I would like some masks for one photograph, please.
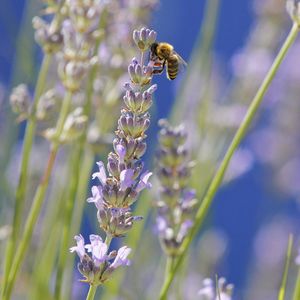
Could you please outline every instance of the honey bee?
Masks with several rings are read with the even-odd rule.
[[[169,80],[173,80],[177,77],[180,67],[181,66],[186,67],[187,63],[183,60],[179,54],[175,52],[173,46],[164,42],[159,43],[153,43],[150,48],[150,59],[154,64],[154,69],[153,74],[161,74],[164,70],[166,65],[166,75]]]

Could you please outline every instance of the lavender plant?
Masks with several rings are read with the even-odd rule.
[[[141,54],[140,62],[135,57],[127,69],[132,83],[125,83],[126,93],[124,97],[125,108],[121,112],[116,133],[116,137],[113,142],[114,152],[110,152],[108,156],[107,169],[110,175],[107,176],[103,162],[98,162],[99,171],[93,174],[92,179],[98,178],[100,185],[92,187],[92,196],[87,201],[96,204],[99,226],[107,235],[104,243],[99,235],[90,235],[91,244],[84,245],[83,236],[76,236],[77,246],[70,248],[71,253],[76,251],[80,259],[78,268],[90,286],[89,294],[86,299],[93,299],[98,285],[103,284],[117,267],[130,264],[127,258],[131,250],[126,246],[121,247],[118,252],[114,251],[107,254],[112,238],[123,237],[132,227],[134,222],[140,220],[141,216],[132,216],[131,205],[136,201],[139,194],[145,187],[150,189],[151,185],[148,181],[152,173],[147,171],[143,172],[144,163],[141,158],[146,150],[145,133],[150,124],[150,116],[148,111],[152,104],[152,95],[156,89],[156,85],[150,85],[152,77],[152,62],[145,66],[144,55],[156,38],[156,32],[143,28],[139,31],[135,30],[133,34],[134,40]],[[93,256],[88,256],[85,252],[85,247]],[[109,262],[114,258],[113,263]]]
[[[12,233],[6,249],[6,258],[5,262],[3,286],[6,287],[7,281],[9,276],[10,268],[13,258],[13,251],[16,245],[20,230],[22,213],[25,199],[29,161],[31,150],[36,129],[36,112],[40,97],[45,88],[47,75],[53,55],[58,48],[61,41],[59,31],[62,18],[60,10],[61,8],[61,3],[56,3],[53,11],[54,15],[53,19],[50,25],[46,26],[44,22],[42,25],[43,29],[43,34],[38,34],[42,32],[37,31],[37,41],[40,42],[45,54],[41,67],[36,85],[33,102],[29,112],[29,106],[27,103],[27,112],[19,110],[20,106],[16,108],[16,103],[14,99],[10,99],[13,106],[13,111],[17,109],[17,113],[22,114],[21,119],[24,117],[28,118],[28,122],[24,139],[23,152],[21,167],[16,194],[15,208],[14,211]],[[2,288],[2,294],[4,297],[5,288]],[[24,109],[24,102],[22,105],[22,109]]]
[[[80,135],[87,119],[79,112],[69,115],[72,104],[72,98],[78,91],[89,67],[93,64],[92,49],[97,32],[94,27],[98,22],[101,6],[90,7],[85,11],[80,10],[81,17],[80,21],[73,17],[73,8],[74,3],[71,1],[65,3],[64,8],[69,12],[69,19],[64,20],[61,31],[64,43],[62,49],[62,53],[59,53],[58,73],[66,90],[64,98],[58,118],[55,127],[47,129],[44,136],[51,141],[51,150],[45,172],[36,192],[30,212],[27,219],[23,237],[17,250],[17,253],[8,277],[8,283],[4,289],[4,298],[9,298],[16,278],[17,273],[29,244],[35,224],[37,220],[48,185],[58,150],[61,144],[71,141]],[[40,20],[34,19],[34,23],[37,30],[36,39],[40,41],[45,50],[51,52],[56,48],[57,41],[62,41],[57,36],[56,32],[51,35],[52,39],[48,37],[51,30]],[[83,3],[78,3],[78,5],[86,5]],[[55,43],[55,47],[51,46]],[[37,111],[35,107],[34,113]]]
[[[182,253],[173,266],[169,270],[165,277],[165,281],[161,290],[160,299],[166,299],[172,281],[193,239],[203,222],[214,197],[223,180],[226,171],[233,155],[240,144],[248,129],[257,111],[260,106],[264,96],[289,49],[293,44],[299,32],[299,25],[297,18],[293,17],[294,22],[290,32],[266,76],[251,103],[246,114],[237,131],[223,159],[210,184],[206,193],[196,214],[194,225],[191,230],[189,236],[185,239]],[[298,7],[298,1],[293,1],[294,7]],[[294,9],[292,13],[296,13]]]
[[[63,228],[62,232],[63,238],[59,252],[59,261],[57,269],[54,263],[55,255],[53,251],[46,252],[41,247],[35,270],[35,277],[39,287],[32,288],[34,298],[43,294],[51,292],[48,284],[51,275],[50,271],[42,278],[39,273],[50,265],[46,262],[52,261],[53,272],[57,274],[55,282],[55,298],[70,298],[72,279],[73,259],[65,253],[70,244],[69,236],[78,232],[83,212],[84,199],[89,181],[90,174],[95,155],[104,153],[111,142],[111,133],[120,104],[121,83],[124,79],[124,73],[126,68],[125,63],[133,53],[134,47],[129,36],[131,30],[135,25],[146,22],[151,8],[153,8],[156,1],[144,2],[136,7],[137,3],[128,2],[121,5],[109,1],[104,3],[97,30],[101,33],[97,36],[94,54],[98,58],[97,63],[92,66],[87,77],[85,89],[86,98],[83,109],[84,114],[88,116],[88,124],[79,140],[70,152],[69,173],[73,174],[71,180],[64,188],[64,192],[67,196],[62,205],[55,193],[52,197],[46,217],[42,236],[48,235],[55,240],[55,231],[47,220],[57,215],[57,211],[62,212],[62,226],[59,222],[55,227]],[[125,51],[124,46],[125,42],[127,46]],[[60,178],[57,184],[61,184]],[[52,203],[57,201],[57,205]]]
[[[169,258],[173,259],[180,254],[180,249],[189,229],[193,223],[193,214],[194,208],[197,203],[195,196],[195,191],[187,187],[190,176],[190,170],[193,162],[189,162],[189,155],[185,145],[187,136],[183,126],[171,127],[166,120],[160,120],[159,124],[162,127],[159,134],[159,148],[156,155],[158,164],[157,171],[157,175],[161,184],[160,193],[156,202],[157,210],[157,227],[162,247]]]

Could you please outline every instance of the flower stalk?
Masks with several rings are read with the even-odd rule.
[[[30,242],[33,232],[34,227],[37,221],[43,202],[49,183],[50,178],[60,144],[57,142],[53,142],[51,148],[46,168],[43,175],[40,183],[36,191],[30,211],[26,221],[23,234],[18,246],[17,250],[12,262],[12,266],[10,267],[9,274],[6,286],[4,288],[3,295],[3,299],[10,299],[10,298],[17,274],[19,270],[27,250],[30,244]],[[64,124],[66,118],[71,104],[73,93],[67,91],[64,101],[63,105],[58,122],[57,123],[58,125],[55,131],[55,136],[60,137],[64,127],[60,124]]]
[[[125,235],[132,227],[134,222],[143,219],[139,216],[132,216],[131,206],[137,199],[140,192],[145,188],[150,188],[151,184],[148,181],[152,173],[148,172],[142,172],[144,164],[141,158],[146,150],[145,133],[150,124],[150,116],[148,111],[152,104],[152,95],[156,89],[156,85],[151,85],[152,73],[151,63],[144,65],[143,52],[147,51],[156,38],[156,32],[143,28],[139,31],[134,31],[134,40],[141,52],[141,59],[139,63],[135,57],[127,69],[132,83],[125,83],[124,108],[121,112],[116,133],[116,137],[113,141],[114,152],[109,152],[107,166],[108,176],[103,162],[98,162],[99,171],[93,174],[91,178],[99,180],[100,185],[92,187],[92,196],[87,201],[95,204],[100,228],[106,233],[105,243],[99,235],[90,235],[90,244],[85,245],[82,235],[74,236],[78,246],[70,248],[71,253],[76,251],[80,259],[78,269],[85,278],[83,281],[90,284],[90,291],[93,296],[94,287],[102,284],[109,279],[114,270],[123,265],[130,265],[127,257],[132,250],[125,245],[117,251],[108,252],[111,240]],[[85,249],[92,253],[92,258],[85,253]]]
[[[6,250],[4,271],[3,286],[5,286],[7,278],[8,278],[9,270],[13,257],[13,249],[15,249],[17,239],[18,239],[21,223],[24,202],[26,191],[29,160],[36,129],[36,122],[35,113],[40,97],[44,90],[46,83],[46,78],[51,60],[51,54],[46,54],[43,59],[43,60],[37,82],[33,105],[33,109],[28,121],[25,132],[20,173],[16,193],[15,202],[15,206],[13,219],[12,232]]]
[[[189,235],[185,240],[182,247],[182,253],[174,265],[174,267],[170,273],[166,277],[160,293],[159,299],[163,300],[166,299],[169,289],[177,271],[182,263],[190,245],[201,227],[204,221],[215,195],[221,184],[231,159],[249,128],[262,102],[263,98],[289,49],[293,44],[298,35],[299,29],[298,24],[294,23],[289,33],[265,78],[250,105],[245,116],[234,137],[215,175],[212,180],[201,204],[197,212],[194,224]]]

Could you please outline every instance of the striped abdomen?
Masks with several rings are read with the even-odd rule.
[[[167,64],[167,75],[168,79],[173,80],[175,79],[178,73],[179,65],[179,60],[175,53],[174,55],[169,56],[169,57],[166,62]]]

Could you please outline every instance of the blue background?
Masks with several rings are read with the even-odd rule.
[[[274,201],[274,195],[269,196],[262,183],[264,172],[258,164],[251,172],[221,190],[217,195],[213,210],[213,219],[216,226],[225,230],[229,237],[230,246],[228,254],[229,261],[227,262],[230,266],[224,275],[221,265],[219,272],[227,277],[230,282],[234,282],[237,290],[241,291],[246,280],[252,241],[259,226],[270,215],[280,210],[284,212],[295,219],[300,216],[293,201]],[[205,1],[185,1],[163,0],[153,16],[151,23],[153,28],[159,32],[158,40],[167,41],[175,46],[176,49],[187,61],[191,53],[202,21]],[[230,58],[243,44],[246,40],[253,20],[252,11],[252,0],[223,0],[221,4],[215,44],[215,51],[225,63],[225,75],[231,77],[229,65]],[[0,81],[10,87],[11,74],[15,52],[15,40],[17,36],[25,2],[18,0],[2,0],[0,12],[0,33],[1,37],[0,50]],[[161,75],[155,79],[159,84],[159,88],[156,94],[157,99],[162,99],[159,104],[158,118],[167,117],[172,105],[176,91],[176,85],[172,82],[166,80]],[[40,67],[37,62],[36,68]]]

